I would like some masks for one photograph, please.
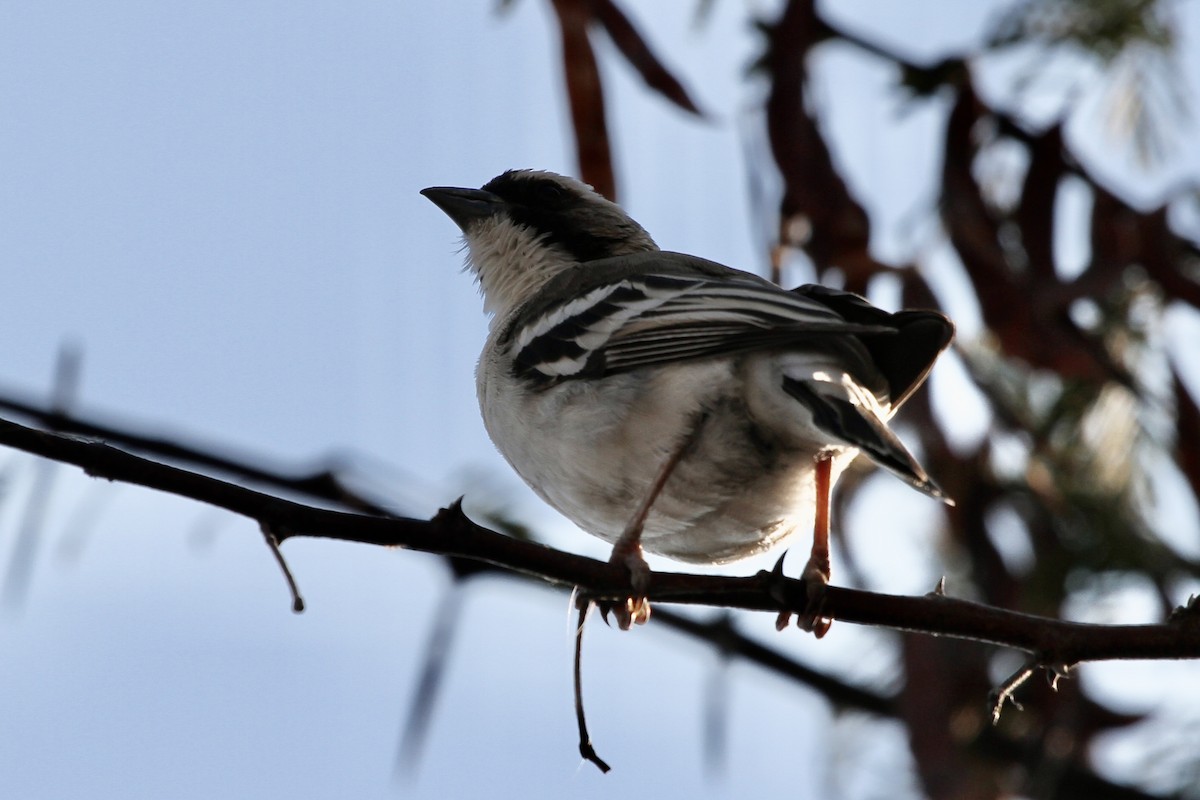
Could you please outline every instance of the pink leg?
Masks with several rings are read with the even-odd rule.
[[[622,565],[628,570],[634,595],[626,599],[623,607],[618,607],[616,614],[619,626],[625,631],[633,624],[643,624],[650,618],[650,605],[644,594],[649,582],[650,571],[643,554],[641,540],[646,520],[651,509],[678,464],[695,443],[707,417],[705,415],[696,425],[676,450],[669,456],[660,469],[646,495],[614,546],[609,562]]]
[[[808,602],[805,612],[798,620],[801,627],[820,638],[826,634],[831,624],[831,619],[819,616],[826,587],[830,579],[829,544],[830,518],[831,471],[832,456],[820,454],[816,459],[815,479],[816,503],[813,542],[810,557],[802,575],[806,583]]]

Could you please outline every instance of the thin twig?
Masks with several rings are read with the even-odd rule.
[[[305,610],[305,605],[298,588],[295,578],[280,549],[280,539],[285,537],[277,536],[273,527],[268,522],[260,521],[260,529],[268,546],[282,571],[292,596],[292,610],[298,614]]]
[[[396,775],[400,777],[414,773],[427,735],[429,724],[447,665],[451,642],[460,617],[463,584],[456,580],[446,588],[434,614],[433,626],[425,647],[425,655],[420,675],[413,688],[409,712],[402,733],[396,761]]]
[[[19,609],[27,597],[37,561],[39,546],[44,536],[44,522],[50,502],[59,465],[52,461],[39,461],[34,466],[33,481],[27,497],[25,512],[17,531],[16,540],[11,551],[3,585],[3,603],[10,609]],[[54,414],[65,416],[77,399],[81,371],[82,355],[80,347],[65,343],[60,349],[56,363],[50,407]]]
[[[709,666],[704,682],[703,697],[704,701],[702,735],[705,768],[710,777],[719,777],[723,772],[726,764],[728,748],[727,743],[730,720],[730,652],[723,647],[717,650],[715,661]],[[726,629],[732,628],[726,611],[722,618],[713,624]]]
[[[988,703],[992,710],[992,720],[994,725],[998,724],[1005,702],[1010,703],[1018,710],[1023,710],[1023,706],[1015,699],[1015,691],[1031,677],[1038,667],[1038,662],[1034,661],[1025,664],[1005,680],[990,693]]]
[[[583,633],[587,615],[591,608],[592,602],[580,596],[577,599],[578,617],[575,632],[574,664],[573,673],[575,710],[579,735],[579,752],[584,759],[594,764],[604,773],[608,773],[611,768],[594,750],[587,728],[582,693],[582,669],[581,671]]]
[[[47,429],[104,441],[175,463],[180,463],[248,480],[254,483],[331,502],[352,510],[383,516],[391,515],[390,510],[347,487],[331,469],[323,468],[315,471],[283,470],[266,466],[267,459],[253,459],[210,451],[189,443],[105,423],[96,418],[71,413],[56,403],[47,410],[6,390],[0,393],[0,410],[32,420]]]

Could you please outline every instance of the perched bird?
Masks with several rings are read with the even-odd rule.
[[[461,228],[492,324],[477,369],[478,396],[486,428],[499,451],[539,495],[584,530],[614,544],[612,560],[629,567],[634,595],[620,614],[622,626],[646,620],[648,605],[639,596],[650,575],[641,550],[692,563],[723,563],[754,555],[784,540],[800,527],[814,526],[813,549],[804,573],[812,600],[800,624],[820,635],[829,627],[818,606],[828,579],[829,489],[859,452],[929,496],[944,495],[886,424],[917,387],[954,336],[951,322],[937,311],[884,312],[856,295],[811,284],[787,292],[760,277],[693,256],[660,250],[647,232],[616,205],[574,179],[544,171],[512,170],[477,188],[430,187],[421,191]]]

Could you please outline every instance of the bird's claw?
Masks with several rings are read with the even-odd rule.
[[[649,620],[651,613],[651,607],[649,601],[644,597],[630,597],[614,605],[614,615],[621,630],[629,630],[634,624],[643,625]]]
[[[810,559],[802,575],[806,589],[807,599],[804,612],[798,615],[797,623],[800,628],[813,634],[818,639],[823,638],[831,627],[832,619],[822,615],[823,607],[830,574],[828,562],[822,564]]]
[[[640,545],[626,550],[615,548],[609,563],[623,567],[628,575],[631,594],[622,600],[605,602],[600,605],[603,618],[608,623],[608,612],[612,612],[620,630],[629,630],[632,626],[645,624],[651,616],[651,607],[646,595],[649,586],[651,571],[642,554]]]

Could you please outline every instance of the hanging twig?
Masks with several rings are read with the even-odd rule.
[[[587,728],[584,709],[582,690],[582,668],[581,670],[583,633],[587,616],[593,602],[577,594],[576,601],[578,616],[575,632],[574,665],[573,675],[575,710],[579,736],[579,752],[584,759],[594,764],[604,773],[609,772],[611,768],[594,750]]]
[[[269,522],[260,521],[260,529],[269,548],[282,571],[292,597],[292,609],[297,615],[306,609],[293,574],[282,553],[279,545],[282,538],[286,538],[277,535]]]

